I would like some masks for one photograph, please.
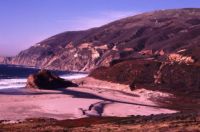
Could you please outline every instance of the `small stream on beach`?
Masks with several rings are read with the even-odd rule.
[[[28,67],[19,66],[7,65],[0,65],[0,89],[16,89],[25,87],[27,79],[27,77],[31,74],[38,72],[40,69]],[[55,74],[58,75],[62,78],[69,80],[73,79],[77,79],[88,76],[88,74],[86,73],[77,72],[63,71],[51,71]]]

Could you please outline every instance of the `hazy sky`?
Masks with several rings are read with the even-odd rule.
[[[200,7],[200,0],[0,0],[0,55],[9,56],[16,55],[20,51],[27,48],[36,43],[46,38],[61,32],[72,30],[77,30],[86,29],[99,26],[120,18],[136,14],[147,11],[162,9],[192,7]]]

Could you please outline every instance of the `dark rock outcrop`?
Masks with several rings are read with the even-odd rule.
[[[65,70],[76,70],[89,71],[94,68],[100,66],[108,66],[109,62],[115,59],[140,58],[146,58],[153,57],[159,60],[166,60],[170,54],[175,53],[177,54],[175,58],[172,57],[172,61],[183,61],[196,63],[200,62],[199,44],[200,40],[200,9],[186,8],[188,9],[182,9],[164,10],[145,13],[116,21],[98,28],[95,28],[83,31],[65,32],[51,37],[21,52],[8,63],[32,66],[43,68]]]
[[[27,82],[26,87],[29,88],[46,89],[52,90],[55,89],[70,87],[77,87],[78,85],[73,83],[70,81],[68,81],[58,77],[58,76],[53,75],[50,71],[44,70],[39,71],[38,73],[30,75],[27,80]]]

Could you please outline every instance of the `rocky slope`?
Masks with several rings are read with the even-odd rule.
[[[4,61],[4,57],[1,57],[0,55],[0,63],[3,63]]]
[[[10,57],[6,57],[0,56],[0,64],[5,64],[10,62],[12,58]]]
[[[187,9],[164,10],[145,13],[138,15],[122,19],[108,24],[98,28],[95,28],[83,31],[65,32],[51,37],[21,52],[8,63],[48,68],[52,69],[89,71],[98,66],[107,66],[111,60],[115,59],[136,58],[147,58],[152,57],[161,60],[167,59],[171,61],[174,61],[190,63],[199,63],[200,53],[198,52],[200,49],[200,9],[187,8]]]
[[[173,62],[163,62],[155,60],[149,60],[139,59],[137,60],[133,59],[131,60],[124,60],[117,63],[113,64],[112,63],[110,67],[101,67],[97,68],[90,73],[90,76],[94,77],[98,79],[125,84],[129,84],[131,89],[137,88],[137,87],[141,85],[154,86],[158,87],[159,86],[171,89],[177,90],[181,89],[182,90],[186,90],[191,91],[195,90],[199,91],[200,89],[200,66],[196,64],[189,64]]]

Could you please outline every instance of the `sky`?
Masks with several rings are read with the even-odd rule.
[[[22,50],[26,49],[35,44],[51,36],[65,31],[82,30],[100,26],[121,18],[134,15],[145,12],[150,11],[164,9],[182,8],[191,7],[200,8],[200,0],[0,0],[0,56],[14,56]]]

